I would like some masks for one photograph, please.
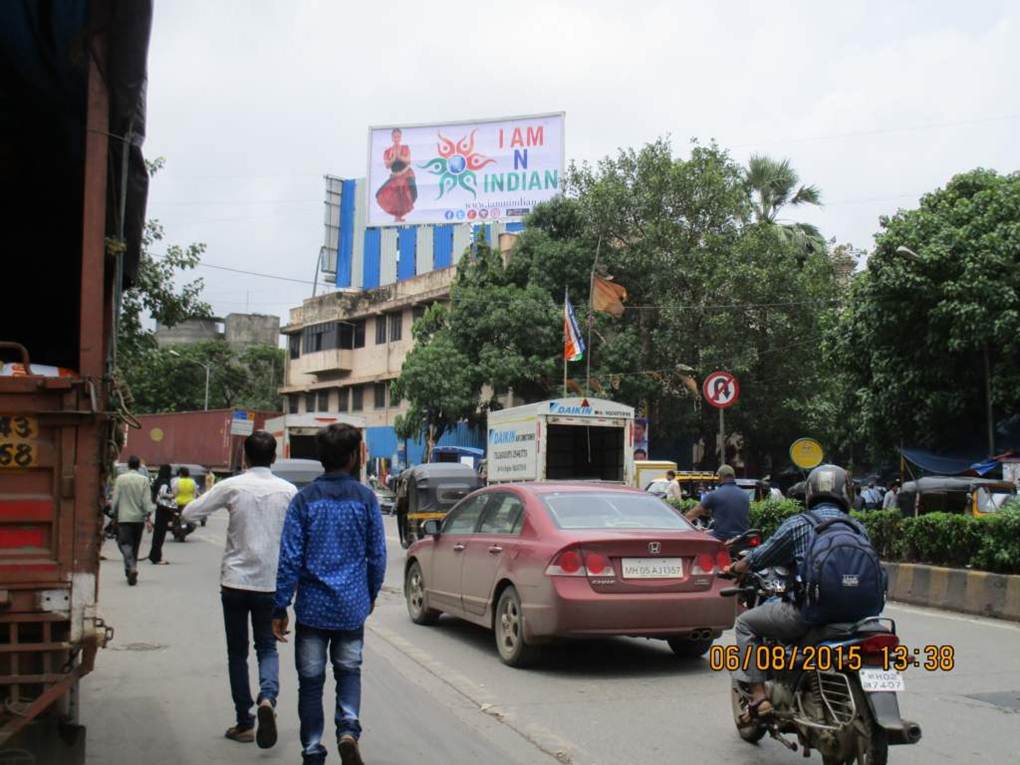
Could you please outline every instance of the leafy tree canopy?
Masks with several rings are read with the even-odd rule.
[[[743,385],[742,403],[728,413],[729,430],[744,433],[750,453],[760,462],[782,459],[791,441],[811,428],[805,421],[808,403],[820,384],[820,316],[836,297],[832,263],[824,252],[806,251],[772,226],[756,223],[745,171],[717,146],[694,144],[687,159],[674,158],[669,141],[659,140],[640,149],[626,149],[593,165],[572,165],[567,174],[567,196],[536,207],[507,264],[481,242],[460,261],[449,308],[429,314],[416,326],[418,343],[405,364],[414,369],[428,346],[446,337],[462,356],[474,398],[461,414],[497,404],[492,397],[512,389],[516,400],[535,400],[560,394],[562,382],[562,300],[568,289],[582,326],[587,325],[590,275],[598,254],[598,270],[610,274],[628,290],[627,310],[620,320],[598,313],[592,324],[592,392],[646,409],[652,418],[653,451],[687,459],[680,451],[687,435],[713,440],[718,414],[701,405],[696,386],[704,375],[719,367],[736,373]],[[421,413],[429,396],[403,384],[401,389]],[[569,375],[584,382],[583,364],[573,364]]]
[[[1001,175],[991,170],[978,169],[953,177],[946,186],[922,197],[919,207],[881,220],[882,229],[865,272],[857,276],[851,298],[828,331],[827,351],[833,364],[839,362],[846,377],[845,409],[854,425],[843,438],[866,443],[875,451],[888,451],[900,444],[946,447],[985,443],[985,352],[988,357],[993,405],[999,416],[1020,411],[1020,174]]]

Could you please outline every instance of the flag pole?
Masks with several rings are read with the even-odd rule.
[[[590,275],[589,296],[588,331],[587,354],[587,365],[585,389],[585,396],[590,395],[590,379],[592,348],[592,335],[594,319],[593,298],[595,273],[598,262],[601,243],[601,234],[598,239],[595,258]]]
[[[563,397],[565,398],[567,394],[568,364],[565,346],[562,353],[563,357]],[[568,288],[565,286],[563,312],[564,330],[564,335],[566,332],[567,313],[568,297]],[[565,337],[564,339],[564,346],[565,344]]]

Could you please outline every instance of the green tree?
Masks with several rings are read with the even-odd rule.
[[[826,336],[830,360],[848,378],[846,404],[857,424],[855,439],[867,441],[875,455],[888,455],[899,444],[943,447],[986,443],[986,383],[990,383],[995,414],[999,419],[1020,412],[1020,174],[1001,175],[991,170],[978,169],[953,177],[946,186],[922,197],[918,208],[880,219],[882,228],[865,272],[856,276],[852,298]]]
[[[562,367],[562,299],[568,288],[582,326],[587,326],[589,281],[595,261],[629,291],[627,309],[622,319],[596,313],[592,327],[592,393],[646,409],[653,422],[653,448],[687,462],[682,443],[702,438],[711,445],[718,425],[716,412],[701,404],[695,381],[717,368],[729,369],[742,379],[743,401],[728,413],[729,430],[743,432],[750,457],[761,467],[784,461],[788,445],[796,436],[809,434],[804,412],[822,384],[819,352],[821,314],[830,307],[835,293],[832,262],[823,251],[806,252],[772,227],[756,224],[743,170],[719,146],[694,144],[687,158],[675,158],[668,141],[660,140],[641,148],[624,150],[593,165],[573,165],[566,176],[568,195],[534,209],[507,265],[481,243],[460,261],[449,308],[429,314],[418,323],[417,346],[410,356],[427,367],[422,346],[448,339],[466,368],[473,401],[461,413],[498,405],[492,397],[513,389],[515,402],[560,395]],[[420,412],[436,393],[401,387]],[[584,364],[572,364],[569,375],[584,384]],[[709,452],[705,464],[716,462]]]
[[[445,432],[456,427],[459,422],[474,416],[478,406],[478,393],[472,383],[470,359],[458,349],[447,333],[440,331],[428,341],[417,345],[405,359],[400,376],[392,385],[392,395],[395,400],[408,399],[409,410],[395,420],[395,431],[400,438],[424,438],[426,445],[425,461],[431,460],[431,450]]]
[[[133,365],[127,371],[127,381],[134,399],[134,410],[138,413],[147,413],[201,410],[204,406],[206,373],[203,364],[209,366],[209,408],[242,408],[279,412],[281,403],[276,387],[284,365],[284,350],[271,346],[255,346],[240,350],[233,349],[220,339],[192,344],[174,346],[172,355],[169,349],[151,348],[138,354]]]
[[[824,239],[817,227],[811,224],[795,222],[784,222],[777,217],[785,206],[821,205],[821,192],[814,186],[801,185],[799,176],[788,159],[779,160],[763,155],[751,155],[746,172],[746,181],[756,221],[760,224],[775,226],[780,236],[793,242],[807,250],[817,251],[825,247]]]

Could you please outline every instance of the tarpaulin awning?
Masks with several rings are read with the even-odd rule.
[[[961,453],[940,455],[927,450],[916,448],[905,448],[900,450],[901,455],[909,462],[927,473],[946,476],[967,474],[985,476],[1000,468],[1001,464],[997,459],[982,459],[982,455]]]

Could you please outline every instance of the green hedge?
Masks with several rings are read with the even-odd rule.
[[[921,563],[953,567],[967,567],[1000,573],[1020,574],[1020,500],[1016,500],[996,513],[979,517],[948,513],[929,513],[916,517],[904,517],[899,510],[884,510],[853,512],[853,516],[863,523],[880,557],[887,561]],[[760,530],[765,538],[771,535],[785,519],[804,510],[798,502],[790,499],[770,500],[751,503],[750,526]],[[693,499],[673,504],[686,511],[697,503]]]

